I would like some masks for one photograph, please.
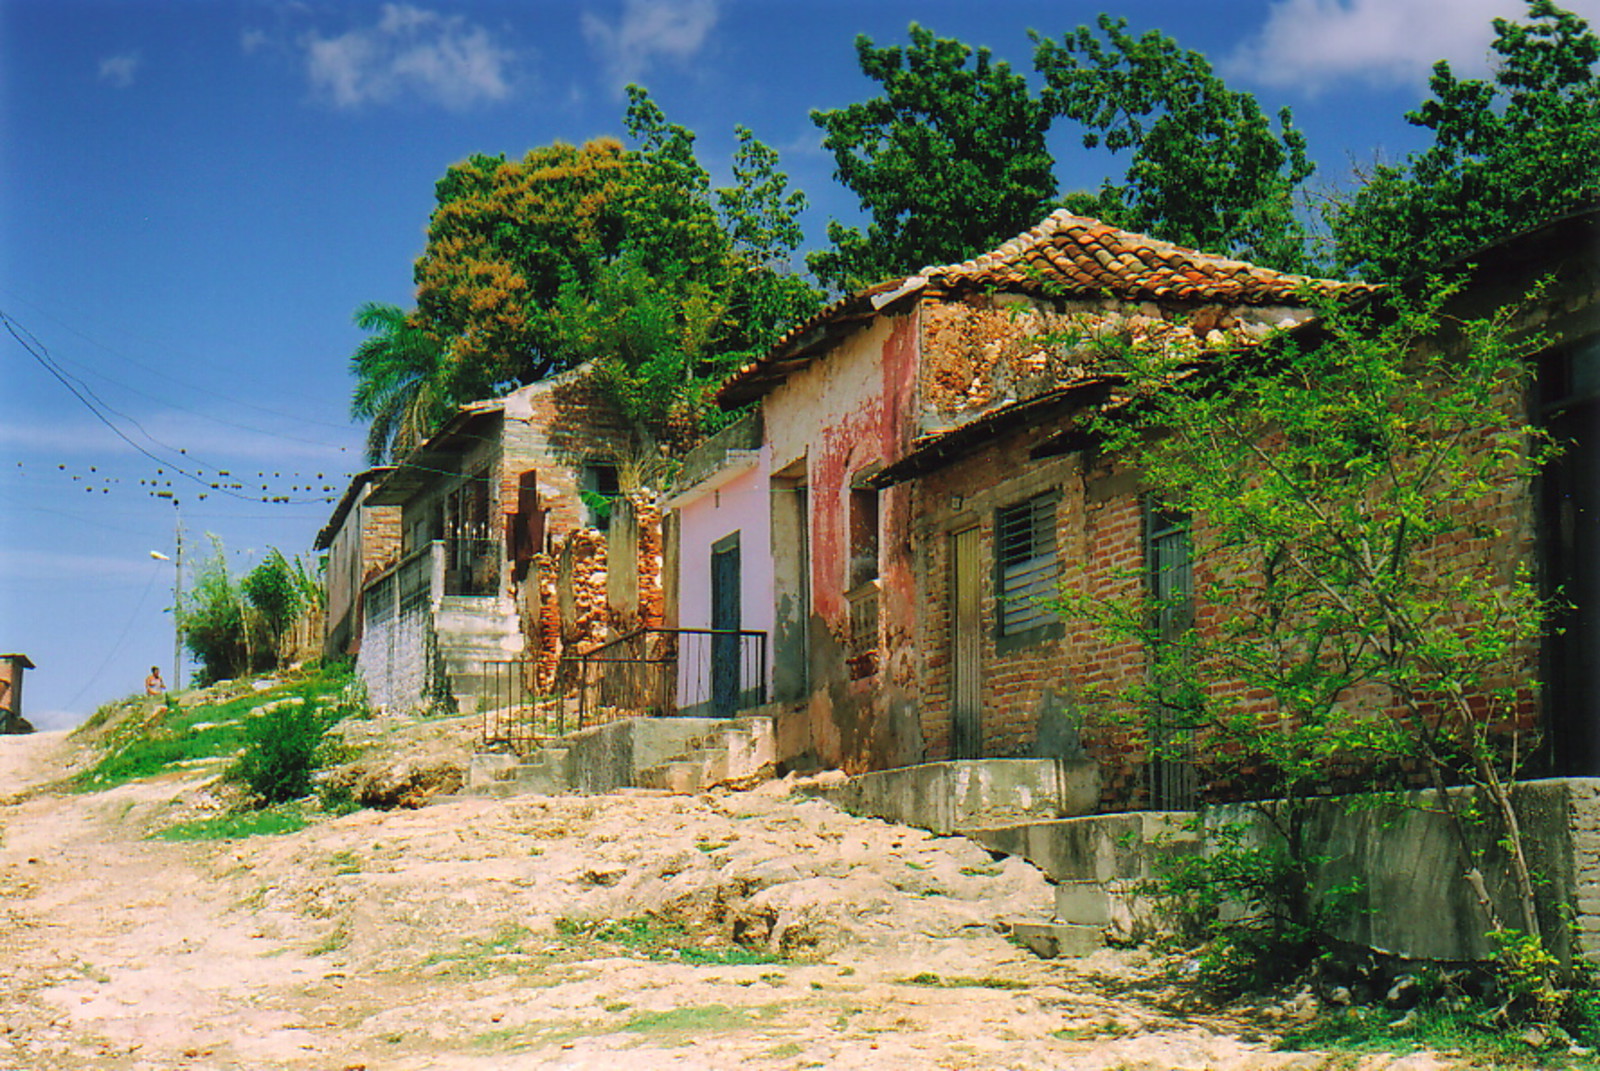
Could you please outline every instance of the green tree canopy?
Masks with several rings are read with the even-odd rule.
[[[1328,216],[1342,268],[1375,280],[1403,279],[1502,236],[1589,204],[1600,196],[1600,83],[1595,72],[1600,43],[1584,21],[1547,0],[1530,0],[1528,24],[1495,18],[1497,65],[1490,79],[1458,79],[1446,61],[1436,64],[1430,82],[1432,97],[1405,117],[1410,123],[1435,131],[1434,144],[1397,165],[1379,165],[1351,199],[1333,206]]]
[[[436,206],[429,224],[427,245],[415,268],[419,326],[440,340],[446,351],[446,377],[456,398],[483,397],[502,385],[535,380],[569,365],[571,356],[558,347],[560,335],[550,315],[564,287],[591,285],[604,262],[618,251],[624,236],[621,200],[629,160],[620,142],[598,138],[579,147],[560,142],[529,151],[520,161],[478,154],[449,168],[436,186]]]
[[[848,290],[931,264],[956,262],[991,248],[1037,222],[1049,210],[1057,186],[1045,140],[1050,118],[1047,108],[1030,94],[1025,80],[1005,63],[992,61],[989,50],[938,37],[913,22],[910,46],[877,48],[865,34],[855,38],[861,71],[881,85],[881,96],[838,109],[812,111],[811,118],[825,133],[824,146],[835,155],[837,180],[857,195],[871,219],[866,231],[831,220],[827,234],[833,248],[810,253],[806,263],[823,283]]]
[[[1035,33],[1035,66],[1048,83],[1042,99],[1049,111],[1082,125],[1084,147],[1132,153],[1122,182],[1106,181],[1093,198],[1075,197],[1068,202],[1073,209],[1117,225],[1201,250],[1238,257],[1281,270],[1302,270],[1305,265],[1305,234],[1295,215],[1295,190],[1313,172],[1303,134],[1294,127],[1289,109],[1280,110],[1276,131],[1251,94],[1229,89],[1201,54],[1181,47],[1155,29],[1136,37],[1126,31],[1127,21],[1101,14],[1095,30],[1082,25],[1056,42]]]
[[[529,152],[519,161],[479,154],[449,168],[438,184],[426,249],[415,267],[419,306],[409,317],[390,306],[363,306],[357,322],[380,333],[363,345],[351,366],[357,378],[354,413],[372,422],[368,451],[400,454],[426,436],[452,406],[590,362],[644,440],[686,441],[711,417],[708,395],[723,375],[816,307],[819,295],[788,268],[801,239],[797,218],[806,201],[777,168],[777,154],[740,127],[733,187],[716,191],[694,152],[695,134],[669,120],[644,89],[630,85],[626,124],[636,148],[601,138],[577,147],[559,142]]]

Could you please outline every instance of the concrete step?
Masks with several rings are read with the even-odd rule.
[[[491,771],[489,779],[471,784],[465,794],[504,797],[522,794],[555,795],[572,791],[572,774],[569,750],[564,748],[543,748],[534,752],[521,761]]]
[[[709,783],[705,778],[705,766],[703,762],[680,760],[660,764],[640,771],[637,777],[639,787],[660,790],[680,794],[692,794],[700,791]]]
[[[1003,921],[1002,925],[1011,939],[1043,958],[1077,957],[1088,955],[1105,946],[1104,931],[1096,927],[1073,924],[1052,920],[1017,919]]]

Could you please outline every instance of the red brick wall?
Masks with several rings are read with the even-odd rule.
[[[1057,633],[1011,648],[997,641],[993,538],[995,510],[1052,490],[1061,493],[1056,508],[1057,552],[1065,585],[1109,599],[1130,600],[1139,597],[1144,567],[1144,506],[1136,474],[1104,463],[1087,466],[1082,453],[1049,460],[1030,460],[1029,452],[1051,429],[1009,433],[949,466],[913,481],[920,651],[918,692],[928,760],[950,758],[951,680],[949,539],[952,533],[974,525],[979,528],[982,636],[980,646],[983,755],[1035,754],[1042,713],[1065,710],[1076,720],[1087,752],[1101,764],[1104,805],[1114,808],[1146,803],[1145,753],[1129,732],[1107,727],[1106,711],[1119,705],[1115,697],[1144,678],[1146,656],[1136,643],[1115,641],[1079,622],[1064,622]],[[1449,535],[1429,558],[1441,572],[1479,568],[1487,561],[1502,583],[1536,561],[1533,497],[1525,485],[1453,507],[1478,530]],[[1196,629],[1215,636],[1219,620],[1202,595],[1228,561],[1206,553],[1208,537],[1204,516],[1194,521]],[[1523,651],[1513,683],[1522,687],[1514,724],[1524,733],[1535,728],[1537,713],[1532,681],[1537,677],[1537,651],[1531,645]],[[1244,685],[1217,675],[1206,688],[1210,696],[1270,705],[1266,694],[1244,695]],[[1368,687],[1349,700],[1393,709],[1389,695]],[[1248,786],[1215,784],[1212,793],[1225,796]]]

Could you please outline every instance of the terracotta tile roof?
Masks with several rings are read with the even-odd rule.
[[[996,249],[963,263],[925,268],[915,275],[889,280],[842,297],[784,335],[763,356],[741,368],[722,387],[717,397],[726,405],[739,405],[755,399],[821,352],[840,331],[911,295],[946,296],[970,290],[996,290],[1047,297],[1114,297],[1136,301],[1263,306],[1305,304],[1302,291],[1323,295],[1367,291],[1372,287],[1285,273],[1117,229],[1092,218],[1076,216],[1063,209]]]
[[[1196,301],[1244,305],[1302,304],[1301,290],[1325,294],[1348,289],[1350,284],[1275,271],[1248,263],[1198,251],[1112,227],[1094,219],[1074,215],[1063,209],[995,250],[959,264],[924,268],[919,274],[940,290],[991,288],[1046,294],[1110,294],[1127,299]]]

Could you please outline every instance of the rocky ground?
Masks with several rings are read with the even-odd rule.
[[[1023,861],[994,858],[967,840],[847,816],[778,782],[747,792],[498,799],[439,796],[422,809],[362,810],[285,835],[190,843],[146,839],[151,832],[225,803],[207,765],[93,794],[70,794],[55,783],[87,759],[83,745],[58,734],[0,738],[0,1071],[100,1068],[153,1069],[852,1068],[1317,1069],[1412,1071],[1453,1066],[1435,1055],[1342,1057],[1273,1051],[1271,1031],[1296,1013],[1292,1004],[1246,1018],[1164,1012],[1155,966],[1139,953],[1108,950],[1084,960],[1042,961],[1008,943],[994,928],[996,918],[1036,913],[1050,901],[1046,881]],[[432,755],[447,741],[450,726],[433,723]]]

